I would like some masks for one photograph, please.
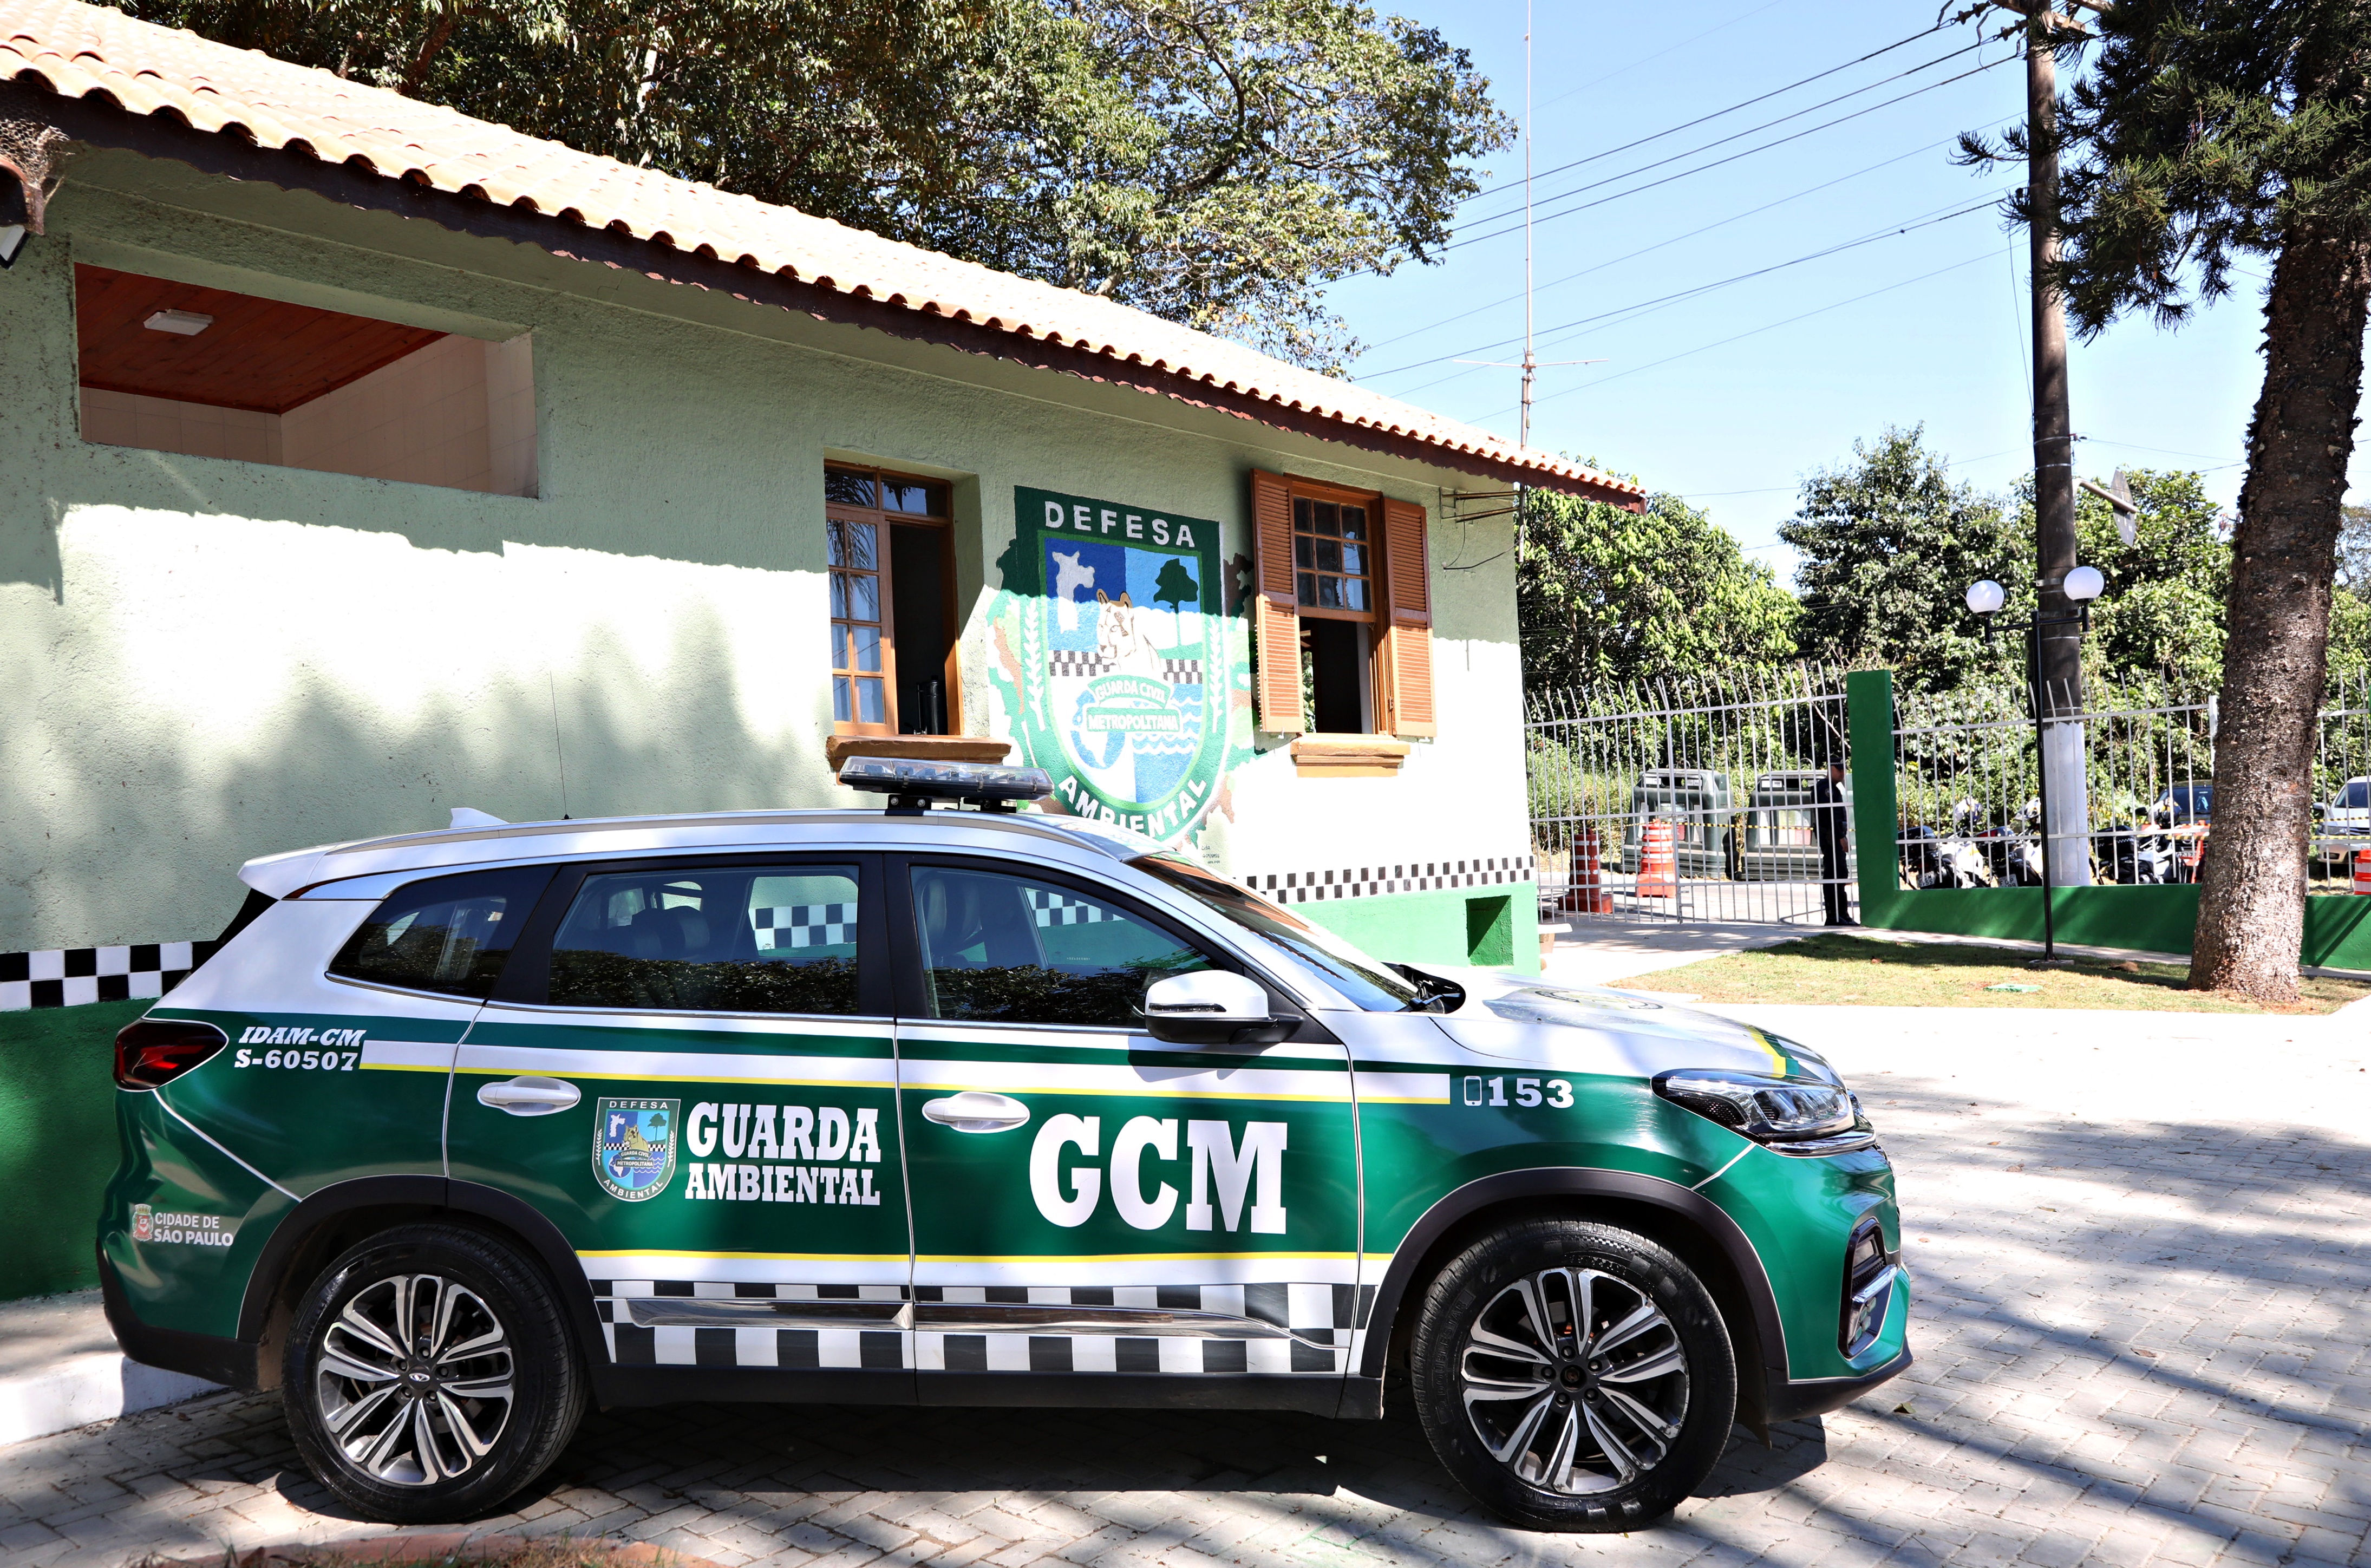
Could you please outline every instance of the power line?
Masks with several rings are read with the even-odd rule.
[[[1922,33],[1803,80],[1724,108],[1660,132],[1538,172],[1536,178],[1544,178],[1592,163],[1649,144],[1707,122],[1842,71],[1926,35]],[[1810,105],[1754,127],[1751,127],[1693,150],[1702,151],[1784,123],[1866,93],[1984,47],[1985,40],[1980,39],[1974,43],[1816,104]],[[1467,218],[1467,222],[1489,222],[1509,214],[1484,214]],[[1479,192],[1468,201],[1478,200],[1487,192]]]
[[[1567,274],[1540,287],[1543,292],[1773,209],[1893,164],[1950,144],[1955,139],[1947,137],[1823,182],[1687,232]],[[1377,350],[1525,297],[1519,293],[1436,320],[1366,346],[1366,352]]]
[[[1600,76],[1577,85],[1539,107],[1549,107],[1584,90],[1668,55],[1776,6],[1784,0],[1766,0],[1766,3],[1647,56],[1641,57]]]
[[[1545,215],[1536,220],[1543,223],[1602,206],[1741,159],[1857,119],[1995,68],[2006,60],[1977,66],[1959,75],[1823,122],[1692,168],[1683,170],[1661,179]],[[1716,143],[1615,176],[1563,193],[1569,197],[1638,174],[1721,144]],[[1520,231],[1520,225],[1459,239],[1440,248],[1441,253]]]
[[[1536,400],[1543,402],[1580,391],[1591,389],[1619,379],[1827,313],[1989,259],[1992,254],[1988,249],[1980,255],[1874,290],[1672,355],[1593,380]],[[1500,418],[1511,409],[1501,409],[1488,418]]]
[[[1780,262],[1769,264],[1733,276],[1580,318],[1544,329],[1550,336],[1621,317],[1633,316],[1771,273],[1992,208],[1995,201],[1989,196],[1984,201],[1938,215],[1922,214],[1914,219]],[[1374,378],[1452,361],[1460,355],[1491,352],[1521,340],[1504,340],[1371,373]],[[1412,395],[1418,387],[1399,395]]]

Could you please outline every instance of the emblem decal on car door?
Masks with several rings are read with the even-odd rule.
[[[603,1098],[598,1101],[593,1162],[598,1182],[611,1195],[626,1202],[639,1202],[656,1196],[666,1188],[677,1164],[677,1100]]]

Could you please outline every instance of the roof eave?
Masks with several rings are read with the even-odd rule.
[[[654,279],[920,341],[1128,387],[1283,430],[1513,484],[1523,484],[1643,512],[1647,501],[1642,488],[1584,470],[1543,452],[1518,455],[1452,444],[1200,378],[1186,367],[1147,363],[1139,355],[1043,335],[1022,323],[986,322],[838,289],[828,279],[805,279],[588,224],[568,212],[547,213],[526,202],[503,207],[481,196],[444,191],[422,180],[318,158],[304,149],[265,147],[226,130],[201,131],[170,115],[133,113],[100,91],[68,97],[33,71],[0,84],[0,116],[46,123],[77,143],[180,162],[202,173],[311,193],[347,205],[428,222],[450,231],[531,245],[561,259],[626,269]]]

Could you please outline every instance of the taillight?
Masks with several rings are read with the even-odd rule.
[[[155,1089],[209,1060],[228,1043],[226,1032],[211,1024],[192,1020],[142,1019],[125,1027],[116,1035],[114,1077],[121,1087],[135,1090]]]

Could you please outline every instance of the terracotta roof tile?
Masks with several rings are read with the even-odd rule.
[[[997,271],[793,210],[584,154],[451,110],[71,0],[0,0],[0,79],[37,79],[64,97],[106,97],[134,114],[170,114],[202,132],[244,133],[266,149],[307,151],[318,158],[546,213],[573,213],[590,225],[787,275],[803,282],[1144,366],[1278,407],[1472,455],[1537,482],[1642,496],[1641,487],[1108,300]]]

